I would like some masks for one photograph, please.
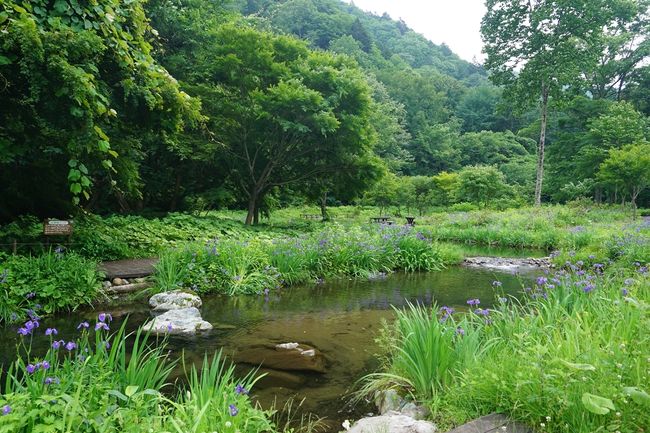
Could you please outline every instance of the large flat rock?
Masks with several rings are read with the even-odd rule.
[[[435,425],[430,422],[416,420],[408,416],[391,411],[383,415],[372,417],[363,418],[357,421],[348,431],[348,433],[435,433],[437,430]]]
[[[149,304],[154,312],[162,312],[172,310],[182,309],[191,307],[200,308],[202,304],[200,297],[194,294],[178,290],[158,293],[149,298]]]
[[[208,322],[203,320],[198,309],[194,307],[172,310],[155,317],[144,325],[144,329],[148,330],[156,334],[164,334],[184,336],[187,337],[211,330],[213,326]]]
[[[321,373],[326,373],[325,358],[321,352],[314,348],[303,344],[291,343],[286,344],[257,346],[242,350],[235,354],[234,358],[235,362],[260,366],[277,370],[294,371],[311,371]]]
[[[493,413],[494,414],[487,415],[460,426],[446,433],[503,433],[504,431],[507,433],[534,433],[532,429],[520,423],[509,420],[505,415]]]

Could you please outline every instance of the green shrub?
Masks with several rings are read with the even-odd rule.
[[[100,281],[101,275],[98,271],[96,262],[84,258],[74,253],[64,253],[60,250],[56,250],[35,257],[25,256],[7,256],[0,264],[0,320],[7,321],[14,321],[24,317],[29,310],[50,314],[56,312],[73,310],[83,304],[89,304],[97,298],[101,286]]]

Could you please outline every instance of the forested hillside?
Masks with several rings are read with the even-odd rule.
[[[533,201],[540,121],[537,87],[515,87],[491,55],[486,68],[460,59],[448,47],[435,45],[388,15],[376,16],[340,0],[203,0],[97,1],[86,7],[76,0],[4,0],[0,7],[0,93],[3,102],[0,108],[0,220],[11,220],[19,215],[64,216],[81,207],[92,212],[170,211],[230,207],[249,209],[248,223],[279,205],[307,202],[326,204],[362,201],[370,204],[444,206],[468,202],[478,206],[517,206]],[[588,196],[598,201],[648,203],[649,195],[632,174],[623,175],[615,162],[642,150],[649,136],[648,56],[650,49],[647,0],[594,4],[584,11],[599,17],[598,27],[589,31],[589,56],[578,62],[559,61],[568,80],[549,95],[543,201],[562,202]],[[484,21],[484,36],[489,39],[490,21]],[[507,16],[496,16],[496,31]]]

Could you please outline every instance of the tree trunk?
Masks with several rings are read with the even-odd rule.
[[[637,207],[636,200],[641,191],[641,188],[633,187],[631,197],[631,202],[633,213],[633,219],[636,220],[637,218]]]
[[[249,196],[248,210],[245,222],[245,225],[252,225],[257,207],[257,194],[254,189]]]
[[[329,216],[327,210],[327,198],[328,194],[326,190],[321,197],[320,202],[320,207],[322,219],[322,221],[329,221]]]
[[[259,223],[259,216],[260,212],[259,205],[257,202],[256,205],[254,209],[253,224],[254,225],[258,225]],[[259,202],[259,199],[258,200]]]
[[[176,211],[180,189],[181,183],[181,177],[180,172],[177,172],[173,191],[172,198],[170,205],[170,211],[172,212]]]
[[[535,190],[535,206],[541,206],[541,195],[543,183],[544,167],[545,144],[547,121],[548,97],[548,88],[546,84],[542,84],[542,89],[541,114],[540,137],[538,151],[537,172]]]

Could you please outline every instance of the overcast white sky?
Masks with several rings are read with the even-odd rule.
[[[363,10],[373,12],[380,15],[386,12],[394,19],[402,18],[410,28],[425,36],[436,44],[446,43],[452,50],[462,58],[471,61],[475,56],[480,62],[485,57],[481,54],[482,44],[480,34],[480,23],[485,11],[484,0],[353,0],[355,5]],[[349,3],[352,0],[343,0]]]

